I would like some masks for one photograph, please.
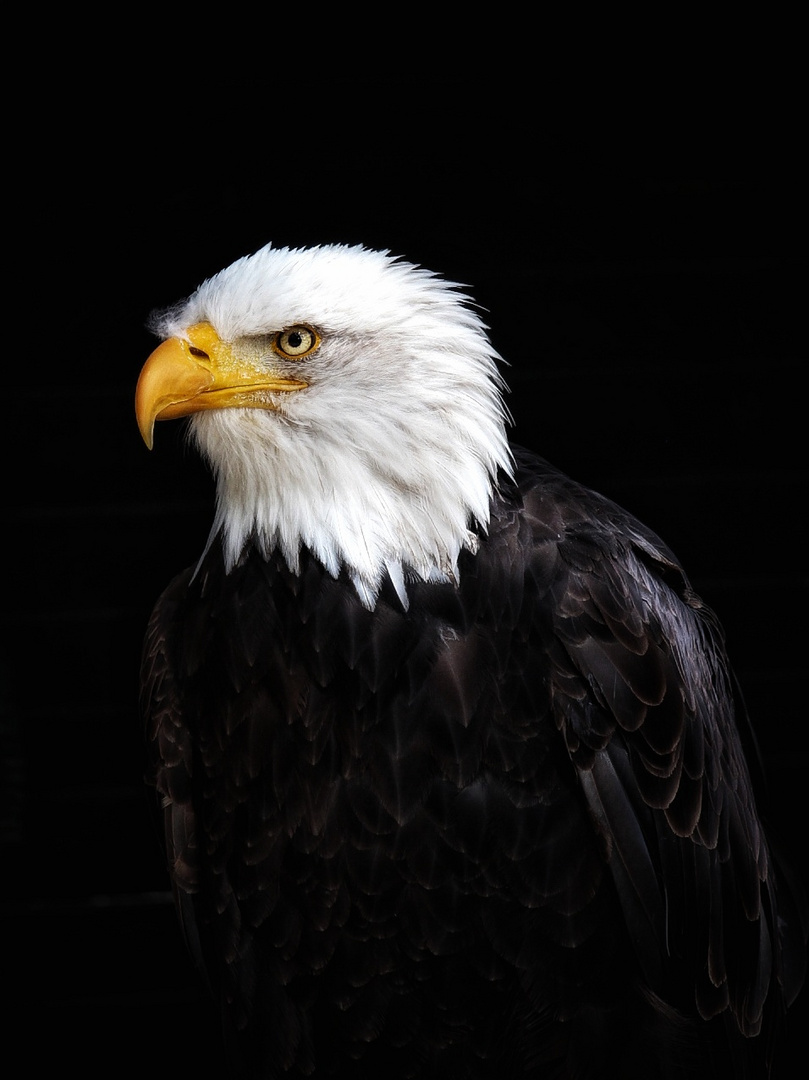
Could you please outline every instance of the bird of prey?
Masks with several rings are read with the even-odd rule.
[[[717,623],[667,545],[629,513],[509,441],[499,358],[465,289],[396,256],[351,245],[300,249],[265,247],[207,280],[186,300],[153,318],[161,342],[142,369],[136,392],[137,423],[151,448],[155,421],[189,416],[189,436],[216,476],[216,510],[209,541],[197,564],[175,578],[154,607],[143,650],[142,697],[151,771],[164,817],[168,866],[184,935],[221,1009],[232,1077],[469,1078],[766,1077],[788,1006],[803,981],[804,915],[757,810],[752,737]]]

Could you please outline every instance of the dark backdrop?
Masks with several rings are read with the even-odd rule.
[[[18,187],[8,206],[10,232],[22,225],[6,328],[21,333],[6,359],[3,630],[0,735],[4,981],[16,1000],[10,1034],[24,1034],[31,1068],[58,1060],[79,1061],[84,1077],[106,1076],[112,1059],[161,1077],[175,1064],[212,1076],[219,1054],[216,1022],[179,938],[146,791],[137,699],[139,645],[152,602],[173,574],[198,557],[212,516],[212,482],[184,445],[181,425],[160,425],[151,455],[140,441],[133,415],[134,381],[153,343],[144,327],[148,312],[188,294],[206,276],[265,243],[358,242],[391,250],[467,284],[487,313],[495,344],[506,360],[515,438],[624,505],[657,530],[684,561],[695,587],[720,614],[757,728],[772,787],[771,817],[796,851],[804,875],[805,790],[809,753],[806,718],[806,560],[804,176],[796,174],[780,129],[739,116],[731,132],[724,105],[698,128],[682,123],[677,108],[638,127],[619,153],[609,115],[583,135],[576,123],[547,123],[549,111],[486,92],[461,93],[450,83],[422,95],[355,81],[308,110],[273,98],[272,121],[247,131],[237,126],[238,92],[226,106],[147,108],[122,95],[110,115],[98,87],[51,97],[47,122],[16,154]]]

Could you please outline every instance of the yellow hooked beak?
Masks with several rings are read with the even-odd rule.
[[[266,359],[260,360],[258,355],[237,355],[232,346],[222,341],[210,323],[200,323],[189,328],[184,338],[171,338],[162,343],[148,358],[138,379],[135,398],[136,417],[141,434],[147,446],[152,449],[154,421],[179,418],[203,410],[236,407],[276,409],[277,405],[270,394],[306,389],[306,382],[285,376],[267,367]]]

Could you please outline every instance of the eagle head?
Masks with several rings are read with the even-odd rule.
[[[294,249],[267,246],[209,278],[186,300],[152,317],[152,327],[164,340],[146,362],[137,385],[136,414],[143,437],[152,446],[154,421],[189,416],[189,435],[211,467],[217,483],[217,508],[210,540],[220,537],[227,569],[233,568],[248,544],[255,544],[266,557],[278,550],[294,573],[298,570],[301,549],[306,546],[333,576],[346,570],[365,605],[372,608],[387,574],[406,608],[408,580],[451,581],[456,579],[459,553],[477,544],[476,528],[485,530],[499,470],[511,473],[502,380],[484,324],[459,285],[384,252],[339,245]]]

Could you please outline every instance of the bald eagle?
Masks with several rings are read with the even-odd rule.
[[[802,910],[779,868],[756,805],[750,735],[718,625],[667,545],[626,511],[509,442],[499,361],[476,309],[461,287],[385,252],[337,245],[302,249],[265,247],[204,282],[191,297],[153,319],[161,341],[142,369],[136,392],[136,419],[150,448],[155,421],[189,416],[189,434],[217,480],[215,517],[206,550],[159,598],[148,626],[142,666],[142,699],[153,782],[162,807],[169,871],[185,938],[220,1005],[233,1077],[619,1078],[767,1076],[786,1008],[801,986],[805,939]]]

